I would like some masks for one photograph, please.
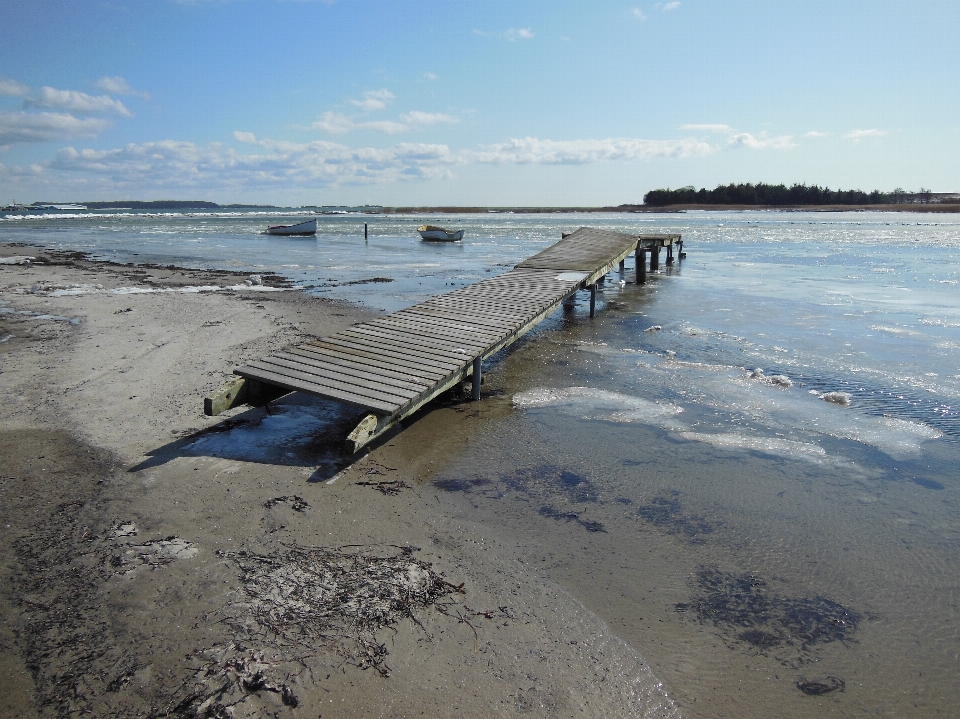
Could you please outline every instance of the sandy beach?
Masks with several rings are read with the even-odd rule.
[[[330,334],[372,312],[286,288],[275,277],[103,263],[30,246],[0,245],[0,386],[5,399],[0,417],[0,536],[3,576],[0,675],[7,690],[0,702],[2,716],[381,716],[679,716],[643,659],[559,587],[526,567],[511,542],[446,511],[429,479],[470,437],[471,421],[504,405],[442,403],[360,457],[345,458],[337,445],[359,414],[294,393],[262,409],[240,408],[214,419],[202,415],[202,398],[229,379],[232,366],[309,337]]]

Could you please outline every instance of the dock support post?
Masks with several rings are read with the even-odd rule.
[[[660,249],[659,245],[655,245],[651,247],[650,254],[650,271],[652,272],[657,270],[659,265],[659,253]]]
[[[472,391],[472,401],[480,401],[480,393],[482,377],[481,375],[482,357],[478,357],[473,360]]]
[[[625,260],[621,259],[619,265],[619,272],[622,274],[624,272],[625,266]]]
[[[673,244],[671,243],[667,245],[666,261],[665,264],[669,266],[673,264],[674,257],[673,254]]]
[[[635,251],[635,258],[636,280],[636,284],[644,284],[646,281],[646,267],[644,253],[643,249],[638,245]]]
[[[368,224],[366,223],[364,223],[364,235],[365,241],[368,237]]]
[[[595,317],[596,297],[597,284],[595,283],[590,286],[590,316],[591,318]]]

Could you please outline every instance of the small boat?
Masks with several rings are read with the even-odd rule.
[[[419,226],[417,230],[423,240],[434,241],[457,241],[462,240],[464,234],[464,230],[454,231],[450,231],[441,227],[430,225]]]
[[[317,231],[317,221],[314,217],[314,219],[291,225],[283,225],[269,226],[266,231],[268,234],[277,235],[315,235]]]

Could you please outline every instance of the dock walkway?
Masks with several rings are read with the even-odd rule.
[[[259,404],[292,391],[301,391],[367,409],[369,413],[347,439],[354,452],[442,393],[473,377],[473,398],[479,400],[481,361],[506,347],[549,316],[577,291],[591,289],[591,317],[595,308],[596,283],[632,253],[636,256],[637,281],[644,282],[646,273],[645,253],[650,253],[650,270],[657,269],[660,248],[667,247],[667,263],[672,262],[675,243],[682,249],[679,235],[631,235],[582,227],[506,273],[445,294],[375,320],[357,324],[334,335],[302,344],[234,369],[239,378],[205,401],[205,414],[214,415],[243,402]]]

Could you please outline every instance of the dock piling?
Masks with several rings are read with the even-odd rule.
[[[368,239],[368,224],[366,223],[364,223],[364,236],[365,240]]]
[[[658,244],[651,247],[650,254],[650,271],[652,272],[657,270],[659,265],[659,252],[660,248]]]
[[[482,361],[482,357],[477,356],[473,361],[472,388],[472,401],[480,401],[480,394],[482,377],[481,373]]]
[[[595,283],[590,286],[590,316],[591,318],[595,317],[596,305],[596,298],[597,284]]]
[[[667,245],[666,261],[665,264],[669,266],[673,264],[674,259],[673,252],[673,247],[672,243]]]
[[[636,284],[644,284],[646,281],[646,266],[643,248],[638,244],[635,251],[635,258],[636,280]]]

